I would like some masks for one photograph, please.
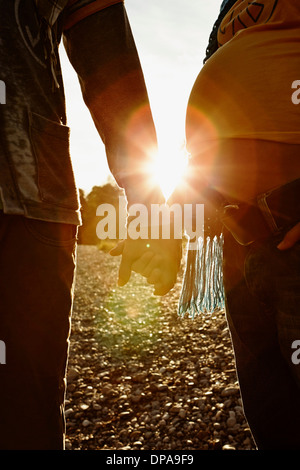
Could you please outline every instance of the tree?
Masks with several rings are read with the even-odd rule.
[[[97,224],[100,220],[96,213],[97,209],[100,204],[110,204],[115,207],[117,216],[117,236],[120,232],[120,228],[118,224],[119,218],[119,197],[124,196],[124,192],[115,184],[109,182],[102,186],[94,186],[89,194],[85,197],[84,191],[80,188],[79,193],[81,207],[82,225],[79,229],[78,236],[78,240],[80,244],[94,245],[98,245],[100,241],[97,236],[96,231]]]

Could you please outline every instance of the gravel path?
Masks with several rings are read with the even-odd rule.
[[[237,384],[230,338],[223,312],[195,320],[179,319],[177,315],[177,304],[180,291],[180,277],[177,285],[166,297],[158,298],[152,295],[152,290],[138,274],[123,288],[116,287],[119,260],[90,246],[79,246],[77,275],[68,371],[68,383],[66,401],[67,437],[66,449],[95,450],[109,449],[136,450],[187,450],[254,449],[253,441],[242,411],[239,389]]]

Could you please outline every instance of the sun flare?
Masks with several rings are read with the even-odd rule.
[[[166,200],[171,196],[176,187],[180,185],[183,180],[186,169],[187,168],[188,160],[186,151],[182,148],[161,148],[158,152],[152,155],[152,159],[153,161],[151,171],[156,182],[160,187]]]

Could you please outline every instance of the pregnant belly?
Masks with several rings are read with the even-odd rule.
[[[197,165],[198,170],[203,178],[227,195],[231,199],[250,199],[257,194],[277,186],[300,176],[300,155],[299,109],[292,102],[292,84],[297,78],[299,67],[299,42],[290,40],[285,42],[281,37],[277,45],[273,35],[271,44],[265,32],[261,32],[261,49],[251,47],[251,35],[242,34],[223,46],[209,59],[200,72],[192,90],[188,104],[186,124],[187,148]]]

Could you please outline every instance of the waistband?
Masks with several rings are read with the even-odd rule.
[[[255,200],[248,203],[244,203],[225,204],[220,211],[220,219],[222,223],[229,231],[240,245],[247,246],[258,240],[270,237],[275,234],[287,230],[300,221],[300,179],[296,179],[284,185],[257,196]]]

